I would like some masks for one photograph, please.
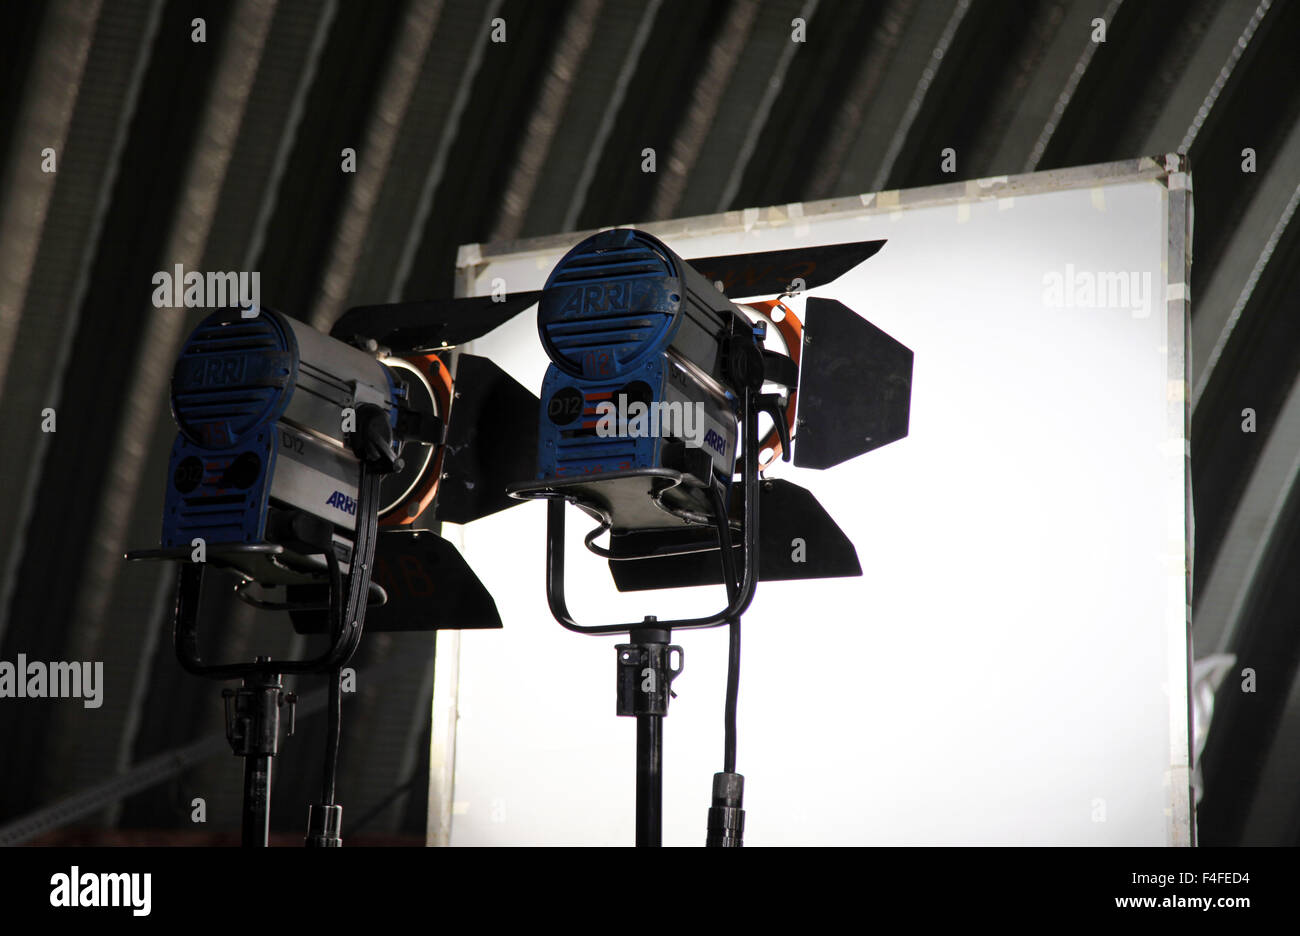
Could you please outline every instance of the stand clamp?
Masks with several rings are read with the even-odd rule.
[[[670,639],[669,631],[655,627],[656,617],[647,617],[645,626],[631,630],[628,637],[635,642],[615,646],[618,653],[617,716],[667,716],[670,697],[677,697],[670,684],[684,669],[684,652],[681,646],[667,643]],[[678,664],[675,669],[671,667],[671,654],[676,651]]]
[[[660,846],[662,842],[662,787],[663,719],[667,715],[670,698],[675,696],[670,683],[684,670],[684,652],[681,646],[670,644],[670,631],[658,626],[657,618],[650,616],[629,631],[630,643],[617,645],[617,715],[637,717],[636,842],[637,846]],[[675,650],[678,666],[673,669],[671,659]]]
[[[295,693],[284,691],[281,674],[268,671],[255,671],[245,676],[239,689],[224,689],[226,736],[234,755],[244,758],[244,787],[242,841],[243,846],[264,847],[268,845],[272,760],[278,753],[281,706],[289,706],[289,735],[293,735],[297,697]],[[270,657],[257,657],[257,664],[270,663]]]

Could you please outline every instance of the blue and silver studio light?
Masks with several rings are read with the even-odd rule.
[[[541,341],[551,361],[542,386],[536,479],[510,488],[517,497],[560,496],[601,517],[616,534],[711,524],[713,488],[730,497],[741,445],[742,400],[747,391],[771,418],[784,454],[802,467],[825,468],[906,435],[912,352],[837,301],[807,298],[801,347],[780,352],[765,347],[766,322],[734,300],[786,294],[791,282],[823,286],[877,252],[883,242],[876,241],[686,261],[657,238],[640,230],[614,229],[585,238],[558,261],[541,291],[537,320]],[[782,430],[799,426],[793,442]],[[800,401],[797,424],[790,403]]]
[[[321,556],[306,549],[306,541],[330,545],[344,568],[350,562],[357,515],[359,463],[346,432],[369,407],[378,408],[388,425],[392,461],[396,461],[402,443],[396,441],[399,416],[408,399],[421,400],[426,411],[434,398],[420,372],[400,361],[381,362],[376,356],[324,335],[308,325],[268,309],[248,319],[237,309],[217,311],[204,319],[189,336],[176,363],[171,385],[171,407],[179,431],[171,452],[162,528],[162,550],[187,553],[201,539],[209,556],[267,585],[300,583],[318,578],[325,567]],[[427,452],[421,451],[414,461],[427,465]],[[381,497],[381,512],[393,506]]]
[[[735,332],[751,332],[752,325],[714,285],[653,236],[634,230],[613,230],[593,236],[570,250],[551,272],[538,303],[539,336],[551,360],[542,388],[537,480],[561,482],[611,512],[613,525],[620,529],[643,529],[684,523],[711,508],[706,488],[715,481],[729,486],[737,450],[740,400],[727,381],[724,337]]]

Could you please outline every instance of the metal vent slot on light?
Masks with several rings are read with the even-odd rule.
[[[247,420],[256,420],[278,392],[274,388],[256,389],[246,388],[238,391],[238,395],[228,395],[232,391],[194,391],[176,394],[176,415],[184,424]],[[246,430],[252,425],[241,427]]]
[[[660,277],[672,274],[672,268],[663,257],[649,248],[634,247],[568,257],[563,268],[554,274],[551,285],[576,285],[590,281],[601,282],[614,278],[622,279]]]

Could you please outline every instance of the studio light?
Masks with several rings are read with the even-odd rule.
[[[591,236],[571,249],[553,269],[540,296],[537,330],[551,362],[542,387],[536,477],[508,488],[513,497],[548,499],[547,592],[552,615],[567,629],[586,634],[629,634],[630,642],[618,645],[618,713],[638,720],[637,843],[661,844],[663,721],[684,654],[671,640],[673,630],[728,625],[730,636],[723,771],[715,774],[706,843],[733,847],[743,844],[743,778],[735,769],[740,623],[760,580],[860,575],[855,549],[810,493],[786,480],[760,478],[760,463],[779,455],[801,467],[824,469],[907,435],[912,352],[834,299],[807,298],[803,323],[781,298],[828,283],[879,251],[880,241],[686,261],[649,233],[620,228]],[[617,587],[628,591],[723,582],[729,601],[722,611],[696,618],[660,622],[654,615],[632,624],[582,625],[568,611],[564,570],[566,502],[577,505],[598,523],[585,538],[586,547],[609,561]],[[789,561],[791,532],[818,539],[814,563]],[[768,322],[778,327],[785,348],[767,347]],[[759,432],[760,413],[772,420],[766,439]],[[608,531],[609,546],[595,542]]]
[[[341,670],[359,646],[364,626],[388,631],[501,626],[493,601],[456,549],[426,526],[444,519],[466,523],[509,504],[502,493],[485,493],[484,467],[499,463],[489,434],[478,430],[487,412],[500,405],[527,413],[537,401],[490,362],[459,352],[448,337],[472,338],[474,326],[441,329],[437,351],[395,354],[366,335],[327,336],[299,321],[266,308],[251,315],[238,308],[215,311],[200,322],[182,348],[171,381],[171,409],[179,430],[170,458],[160,548],[132,551],[127,558],[181,562],[175,617],[175,648],[182,666],[193,674],[218,680],[241,679],[241,688],[225,691],[227,735],[235,754],[245,759],[243,844],[267,845],[272,760],[278,753],[282,709],[297,702],[281,681],[285,674],[329,675],[329,724],[321,801],[310,808],[307,845],[341,845],[341,812],[335,788],[341,715]],[[234,574],[237,596],[260,609],[289,612],[298,632],[328,635],[328,648],[313,658],[210,663],[199,650],[199,606],[206,567]]]

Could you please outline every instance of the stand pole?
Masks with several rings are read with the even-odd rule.
[[[659,626],[656,617],[647,617],[641,626],[631,629],[629,635],[630,643],[618,645],[617,714],[621,716],[635,716],[637,720],[636,817],[636,845],[641,848],[662,846],[662,802],[663,722],[672,693],[671,682],[681,671],[684,658],[681,646],[669,645],[670,631]],[[672,669],[671,656],[675,650],[678,655],[678,668]]]
[[[293,707],[296,702],[296,694],[284,692],[281,674],[260,671],[246,677],[238,690],[225,689],[222,693],[226,708],[226,735],[235,755],[244,758],[244,774],[241,831],[241,842],[244,847],[267,847],[269,842],[270,808],[272,776],[272,760],[278,753],[280,705],[290,705],[290,722],[289,735],[293,733]],[[269,658],[259,657],[258,662],[269,662]]]
[[[663,744],[663,716],[644,714],[637,716],[636,840],[636,846],[662,846],[662,766]]]
[[[244,776],[241,843],[243,847],[267,847],[269,842],[270,798],[272,779],[271,757],[262,755],[249,755],[244,758]]]

